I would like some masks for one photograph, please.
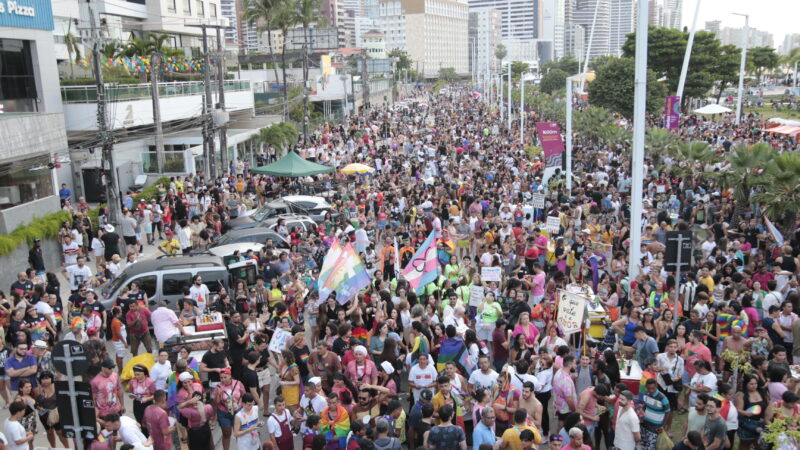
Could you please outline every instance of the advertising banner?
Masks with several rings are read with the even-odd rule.
[[[557,122],[537,122],[536,127],[544,155],[545,168],[553,167],[558,168],[562,167],[562,162],[565,150],[561,136],[560,129]]]
[[[665,128],[669,130],[678,130],[680,123],[680,102],[681,98],[677,96],[667,96],[665,104]]]

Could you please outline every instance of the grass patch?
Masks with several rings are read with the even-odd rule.
[[[770,107],[762,107],[760,108],[746,108],[744,114],[748,114],[752,112],[757,113],[764,119],[777,118],[791,119],[795,119],[800,120],[800,111],[786,109],[776,110]]]

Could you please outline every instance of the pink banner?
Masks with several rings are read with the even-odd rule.
[[[545,168],[554,167],[562,168],[563,155],[565,151],[558,124],[555,122],[537,122],[536,127],[541,145],[543,150],[545,163]]]
[[[665,128],[669,130],[677,130],[680,125],[680,100],[681,100],[679,96],[667,96],[665,104]]]

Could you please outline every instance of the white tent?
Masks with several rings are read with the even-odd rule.
[[[771,118],[766,121],[770,123],[775,123],[780,125],[793,126],[800,126],[800,121],[780,118]]]
[[[694,110],[694,113],[703,114],[719,114],[732,112],[730,108],[725,107],[718,104],[709,104],[701,108]]]

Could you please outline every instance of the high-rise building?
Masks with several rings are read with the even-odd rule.
[[[770,47],[774,47],[774,43],[773,34],[750,27],[749,26],[747,43],[749,48],[766,46]],[[717,34],[718,37],[723,45],[732,44],[736,46],[741,47],[743,40],[743,28],[739,28],[723,27]]]
[[[681,29],[682,10],[682,0],[648,0],[648,24],[652,26],[664,27],[668,28]]]
[[[609,46],[610,54],[620,56],[622,55],[622,48],[627,39],[627,35],[636,31],[636,0],[611,0],[610,8],[609,41]]]
[[[541,40],[552,42],[552,57],[556,59],[562,58],[566,53],[565,30],[565,17],[567,0],[541,0],[543,5],[542,22],[542,29]]]
[[[495,51],[497,46],[501,41],[501,14],[499,10],[495,9],[482,9],[469,12],[470,71],[477,73],[495,72],[498,66],[498,62],[495,56]]]
[[[714,20],[712,21],[707,21],[706,20],[704,29],[707,31],[717,34],[719,34],[721,27],[721,21],[719,20]]]
[[[682,6],[683,0],[665,0],[664,4],[665,10],[667,10],[669,14],[669,21],[663,26],[675,29],[682,29]]]
[[[383,32],[385,37],[387,51],[390,52],[395,49],[406,50],[406,20],[401,2],[393,0],[381,1],[379,4],[379,16],[380,28]]]
[[[784,55],[788,55],[792,50],[796,48],[800,48],[800,34],[796,33],[792,34],[788,34],[785,36],[782,44],[779,48],[779,54]]]
[[[442,68],[454,68],[458,74],[469,74],[469,60],[468,55],[469,47],[468,34],[469,22],[468,5],[465,1],[449,0],[381,0],[379,7],[382,21],[390,23],[396,29],[398,24],[403,22],[405,30],[405,48],[415,65],[415,69],[429,78],[436,77]],[[386,38],[388,51],[400,39],[393,39],[390,33]],[[395,5],[385,5],[388,3],[395,3]]]
[[[598,56],[605,56],[610,54],[610,6],[611,0],[573,0],[574,4],[571,23],[582,27],[585,40],[584,45],[585,50],[588,55],[590,60]]]
[[[511,39],[532,40],[542,38],[543,14],[544,5],[542,0],[526,0],[522,1],[502,0],[469,0],[469,11],[476,11],[486,9],[496,9],[501,12],[502,35],[502,40]]]

